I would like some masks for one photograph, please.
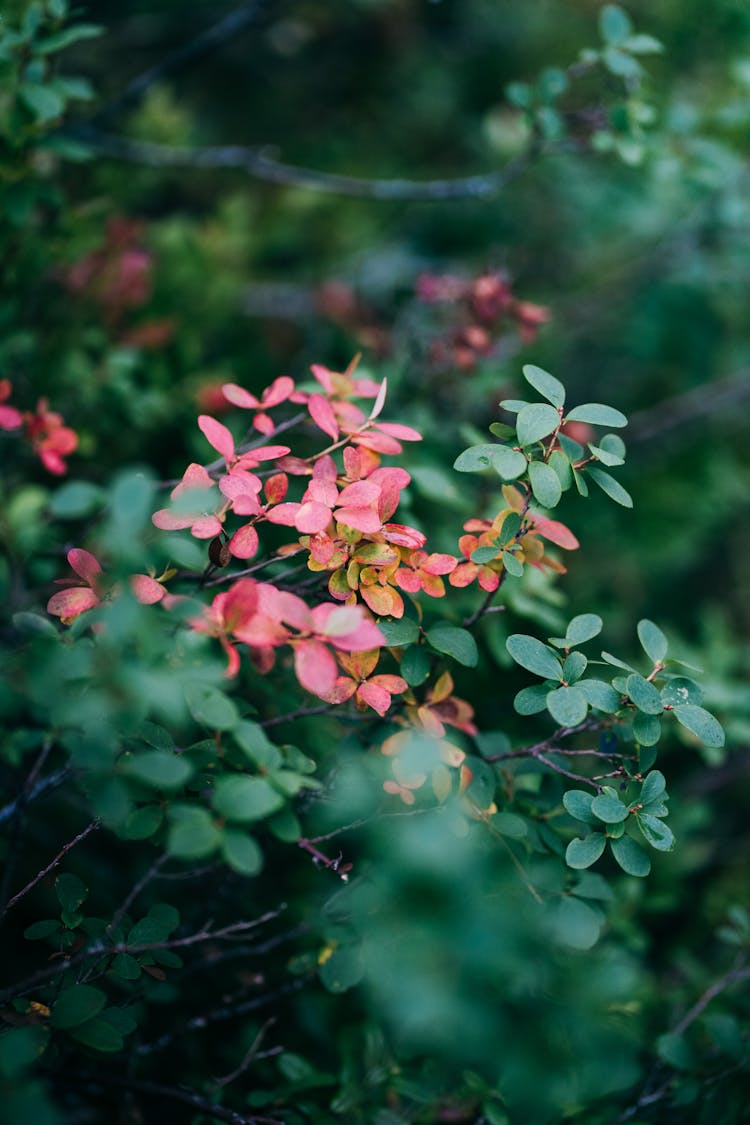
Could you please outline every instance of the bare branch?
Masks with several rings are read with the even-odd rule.
[[[670,1030],[673,1035],[682,1035],[693,1022],[697,1019],[712,1000],[729,987],[737,983],[750,979],[750,968],[745,967],[745,956],[740,956],[735,962],[732,968],[709,987],[705,991],[675,1026]]]
[[[71,771],[68,766],[52,773],[41,779],[34,785],[28,793],[21,793],[17,798],[0,809],[0,823],[12,818],[17,814],[20,804],[27,805],[40,797],[45,793],[63,783],[70,775]]]
[[[217,1105],[193,1090],[185,1087],[172,1087],[153,1082],[98,1072],[75,1073],[67,1070],[53,1075],[56,1082],[105,1087],[113,1087],[133,1092],[151,1095],[182,1103],[191,1107],[194,1112],[200,1112],[229,1125],[284,1125],[279,1119],[255,1115],[249,1117],[230,1108]]]
[[[100,827],[100,821],[96,819],[89,823],[87,827],[65,845],[48,865],[37,873],[33,879],[12,898],[8,902],[0,911],[0,918],[4,917],[9,910],[20,901],[43,879],[50,873],[75,846]]]
[[[213,26],[200,34],[185,46],[172,52],[156,65],[141,73],[128,84],[122,94],[111,101],[94,117],[97,123],[105,123],[134,107],[152,86],[167,79],[198,61],[255,22],[261,14],[264,6],[262,0],[250,0],[225,16]]]
[[[193,148],[168,146],[100,132],[89,126],[64,129],[64,134],[84,144],[97,154],[126,162],[161,168],[228,169],[242,171],[257,179],[282,185],[338,195],[385,201],[446,201],[464,199],[487,200],[494,198],[506,186],[521,175],[541,152],[560,151],[560,144],[541,146],[535,142],[524,152],[496,171],[463,177],[418,181],[404,178],[372,179],[322,171],[281,162],[271,155],[268,147],[256,148],[229,146]]]

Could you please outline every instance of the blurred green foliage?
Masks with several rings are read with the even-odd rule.
[[[741,0],[634,2],[625,13],[592,0],[501,5],[482,0],[314,0],[244,5],[210,50],[200,37],[230,6],[93,2],[71,17],[64,0],[10,0],[0,30],[0,376],[13,382],[13,405],[30,412],[41,397],[80,435],[65,481],[51,477],[14,433],[1,433],[2,832],[4,905],[78,839],[5,917],[0,1080],[7,1119],[59,1125],[104,1117],[149,1124],[161,1119],[308,1122],[581,1122],[743,1122],[746,1118],[749,1020],[747,802],[750,795],[748,363],[750,15]],[[503,587],[504,612],[484,615],[475,631],[479,657],[450,663],[459,694],[474,704],[484,759],[548,737],[550,718],[512,710],[530,676],[514,664],[508,636],[562,634],[577,613],[602,614],[607,648],[637,661],[636,621],[658,621],[678,653],[702,669],[705,700],[728,731],[724,748],[674,723],[659,762],[669,780],[675,851],[655,851],[647,880],[628,877],[607,854],[596,873],[562,859],[586,817],[564,778],[526,757],[494,769],[475,755],[472,800],[495,817],[467,818],[462,798],[407,808],[382,799],[383,762],[351,723],[328,714],[288,720],[301,695],[285,669],[266,679],[245,670],[231,695],[213,642],[168,617],[123,596],[59,630],[43,610],[71,545],[98,544],[114,576],[206,565],[200,544],[150,528],[158,487],[206,452],[194,418],[226,380],[259,392],[282,372],[304,381],[311,361],[343,369],[357,350],[367,373],[389,379],[391,415],[423,431],[403,514],[450,552],[465,518],[492,513],[498,476],[453,473],[458,454],[485,441],[503,400],[526,394],[522,363],[557,373],[573,402],[606,401],[629,416],[627,465],[614,471],[636,503],[632,513],[592,488],[588,499],[564,493],[560,513],[582,542],[562,580],[535,571]],[[321,173],[425,182],[514,169],[497,191],[450,200],[379,199],[275,183],[236,168],[198,167],[207,147],[240,146]],[[522,315],[478,321],[470,299],[424,300],[424,275],[472,283],[504,273],[515,298],[551,312],[525,333]],[[476,607],[476,593],[452,590],[444,620],[456,625]],[[622,800],[613,789],[595,822],[616,825]],[[341,829],[316,858],[295,844]],[[146,144],[193,149],[174,167]],[[412,684],[431,674],[414,659]]]

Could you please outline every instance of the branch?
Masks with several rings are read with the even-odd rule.
[[[63,130],[64,135],[83,144],[99,155],[126,162],[160,168],[235,169],[266,182],[338,195],[384,201],[446,201],[462,199],[488,200],[493,198],[508,184],[519,177],[542,151],[560,151],[561,144],[541,146],[537,143],[496,171],[463,177],[419,181],[401,178],[375,179],[326,172],[281,162],[270,155],[269,147],[254,148],[231,146],[193,148],[170,146],[132,139],[119,135],[102,133],[90,126],[81,125]]]
[[[631,416],[628,431],[630,441],[641,442],[647,441],[677,427],[699,419],[704,420],[707,414],[730,409],[750,397],[750,372],[743,371],[714,382],[695,387],[682,394],[666,399]]]
[[[744,957],[736,962],[730,970],[717,980],[708,988],[675,1026],[670,1030],[673,1035],[682,1035],[693,1022],[697,1019],[712,1000],[731,985],[750,979],[750,968],[744,967]]]
[[[96,819],[89,823],[86,828],[64,846],[50,863],[45,867],[0,910],[0,918],[4,917],[7,912],[30,892],[35,886],[59,864],[68,852],[89,835],[100,827],[100,821]]]
[[[99,124],[106,123],[138,103],[151,86],[168,78],[198,61],[256,21],[262,12],[263,0],[251,0],[231,12],[210,28],[198,35],[193,41],[171,53],[158,64],[144,71],[128,84],[122,94],[111,101],[93,118]]]
[[[134,1079],[116,1075],[97,1073],[78,1073],[67,1071],[52,1075],[57,1082],[106,1087],[113,1087],[137,1093],[148,1094],[189,1105],[194,1111],[203,1113],[218,1121],[229,1123],[229,1125],[284,1125],[278,1119],[255,1115],[248,1117],[237,1111],[215,1104],[192,1089],[181,1087],[172,1087],[149,1081]]]
[[[71,771],[69,767],[65,767],[50,774],[38,781],[28,793],[22,792],[17,798],[0,809],[0,824],[16,815],[21,805],[26,806],[49,790],[57,787],[68,778]]]

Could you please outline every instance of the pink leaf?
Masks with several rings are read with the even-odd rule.
[[[194,519],[191,525],[191,532],[194,537],[200,539],[208,539],[213,538],[221,532],[222,528],[221,521],[215,516],[209,515]]]
[[[180,530],[189,527],[193,523],[195,518],[194,514],[187,513],[183,514],[178,514],[169,509],[162,509],[153,514],[152,518],[152,522],[157,528],[168,531],[175,530]]]
[[[248,524],[241,528],[233,535],[228,544],[231,554],[237,558],[248,559],[254,557],[257,552],[259,543],[258,538],[258,534],[255,528],[252,524]]]
[[[328,638],[335,638],[348,635],[355,631],[364,619],[361,607],[357,606],[336,606],[329,603],[324,603],[312,609],[312,618],[314,631],[319,635]]]
[[[228,428],[213,418],[207,415],[199,415],[198,420],[199,427],[210,444],[228,461],[233,460],[235,451],[234,440]]]
[[[391,694],[382,686],[371,682],[361,684],[357,690],[357,698],[370,706],[382,717],[386,714],[391,705]]]
[[[88,551],[77,548],[73,548],[67,552],[67,560],[72,569],[89,585],[93,587],[98,576],[102,573],[102,569],[98,561]]]
[[[580,546],[579,542],[572,532],[561,522],[543,517],[534,516],[534,525],[545,539],[566,550],[574,550]]]
[[[406,525],[401,525],[389,523],[384,525],[383,530],[383,535],[386,540],[399,546],[410,548],[420,548],[426,543],[426,536],[422,533],[413,528]]]
[[[196,463],[190,463],[186,469],[180,482],[171,493],[171,498],[174,499],[188,490],[206,490],[211,488],[215,483],[203,466]]]
[[[359,651],[380,648],[386,643],[383,635],[374,622],[368,618],[363,617],[357,628],[347,635],[332,637],[332,642],[336,647],[345,651]],[[392,611],[392,615],[398,617],[402,616],[403,610],[399,613]]]
[[[354,482],[343,489],[338,498],[340,504],[345,506],[377,508],[381,497],[381,491],[377,484],[367,480]]]
[[[99,598],[93,590],[87,587],[74,587],[54,594],[47,603],[47,613],[64,618],[72,618],[84,612],[93,608],[99,604]]]
[[[421,569],[428,574],[433,575],[441,575],[451,573],[455,568],[457,564],[456,558],[447,554],[432,553],[421,565]]]
[[[273,524],[288,526],[295,526],[295,520],[301,505],[296,502],[287,502],[268,509],[266,513],[266,518]]]
[[[313,364],[310,369],[314,377],[323,387],[327,394],[332,394],[334,390],[333,381],[330,370],[322,365]]]
[[[399,440],[410,441],[423,441],[421,433],[408,426],[396,423],[378,423],[378,428],[380,432],[386,434]]]
[[[287,400],[294,390],[294,382],[289,376],[281,376],[276,379],[263,391],[261,401],[264,408],[269,409]]]
[[[130,579],[130,585],[137,600],[142,604],[148,605],[160,602],[165,597],[166,591],[163,585],[150,576],[139,574],[133,575]]]
[[[23,419],[21,413],[13,407],[7,406],[0,406],[0,429],[7,430],[11,430],[20,427],[23,423]]]
[[[308,410],[313,420],[320,429],[335,441],[338,439],[339,429],[334,413],[329,401],[324,395],[317,393],[310,396],[308,403]]]
[[[246,409],[257,409],[260,405],[259,400],[251,393],[236,384],[228,383],[222,386],[222,392],[226,400],[236,406]]]
[[[386,400],[387,390],[387,379],[384,378],[377,393],[376,398],[369,416],[370,420],[376,419],[381,413]]]
[[[370,507],[343,507],[336,510],[334,514],[336,519],[346,526],[365,533],[374,533],[379,531],[381,527],[381,521],[379,515]]]
[[[315,695],[322,697],[333,689],[337,679],[337,670],[334,658],[327,647],[322,642],[315,640],[306,640],[296,644],[294,650],[295,671],[299,682],[303,688]]]
[[[324,531],[331,519],[331,509],[325,505],[315,501],[308,501],[300,505],[295,520],[295,526],[302,534],[314,534]]]
[[[422,587],[419,575],[416,571],[405,568],[399,568],[396,573],[395,580],[398,586],[403,590],[409,593],[418,593]]]
[[[336,681],[333,687],[325,696],[325,701],[334,704],[340,704],[352,697],[357,689],[357,683],[352,679],[345,676],[339,676]]]

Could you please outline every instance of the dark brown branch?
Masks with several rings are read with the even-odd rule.
[[[352,865],[349,863],[342,865],[342,856],[332,859],[320,850],[309,840],[305,838],[300,838],[297,842],[297,846],[308,853],[313,858],[313,862],[317,865],[321,865],[337,874],[343,882],[348,882],[350,869]]]
[[[631,416],[628,431],[630,442],[645,442],[692,421],[705,420],[706,415],[733,408],[750,397],[750,372],[743,371],[717,381],[692,388],[685,393],[666,399]]]
[[[418,181],[402,178],[372,179],[322,171],[284,163],[271,156],[268,148],[252,148],[233,146],[195,148],[175,147],[129,139],[123,136],[103,133],[90,127],[68,128],[66,134],[100,155],[127,162],[162,168],[227,169],[242,171],[257,179],[281,185],[352,197],[365,198],[381,201],[446,201],[464,199],[486,200],[494,198],[505,186],[522,174],[542,150],[536,143],[500,169],[489,173],[453,178]],[[553,149],[561,150],[559,143]]]
[[[334,704],[321,704],[323,705],[301,707],[295,710],[279,716],[275,716],[259,723],[260,726],[266,729],[270,727],[293,721],[297,719],[312,716],[323,714],[334,711],[337,706]]]
[[[20,901],[40,882],[52,871],[56,868],[68,852],[93,832],[99,828],[101,822],[96,819],[89,823],[87,827],[65,845],[48,865],[44,868],[23,888],[0,910],[1,919],[10,909]]]
[[[682,1035],[693,1022],[698,1018],[713,999],[732,985],[750,979],[750,968],[745,967],[745,957],[740,957],[730,970],[712,984],[705,991],[675,1026],[670,1030],[673,1035]]]
[[[260,1046],[267,1031],[276,1022],[275,1017],[270,1017],[261,1027],[239,1064],[230,1074],[214,1079],[214,1084],[217,1088],[221,1088],[231,1083],[243,1074],[258,1056]],[[279,1053],[284,1050],[282,1046],[272,1049],[274,1053]],[[263,1056],[267,1057],[271,1053],[266,1051]]]
[[[201,33],[186,45],[170,53],[161,62],[141,73],[128,84],[122,94],[111,101],[96,115],[95,120],[98,124],[106,123],[135,106],[152,86],[171,77],[195,63],[258,20],[264,6],[262,0],[250,0],[225,16],[213,26]]]
[[[265,1116],[253,1115],[249,1117],[230,1108],[217,1105],[191,1089],[180,1087],[171,1087],[158,1083],[99,1072],[95,1073],[79,1073],[64,1071],[51,1076],[58,1082],[92,1086],[112,1087],[178,1102],[188,1105],[196,1112],[200,1112],[229,1125],[284,1125],[278,1119]]]
[[[34,801],[50,790],[57,787],[67,779],[71,772],[70,767],[65,767],[50,774],[38,781],[29,792],[20,794],[17,798],[0,809],[0,823],[14,817],[21,802],[25,806]]]

